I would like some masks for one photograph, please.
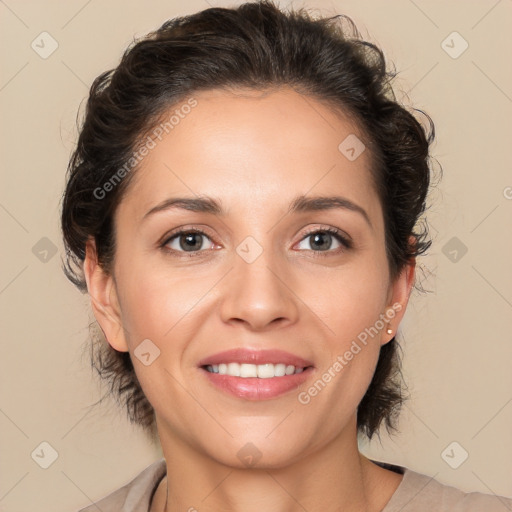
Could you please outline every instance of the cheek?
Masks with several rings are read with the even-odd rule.
[[[387,269],[375,260],[365,264],[361,262],[341,267],[335,270],[331,269],[328,276],[323,279],[316,275],[314,290],[311,289],[311,280],[309,284],[309,291],[304,287],[302,292],[303,296],[309,297],[308,303],[329,328],[332,335],[342,347],[348,340],[354,338],[361,332],[375,324],[380,314],[385,312],[388,284]]]
[[[385,330],[384,324],[380,318],[385,312],[388,287],[388,276],[386,262],[377,257],[366,261],[360,259],[352,265],[340,268],[330,274],[330,278],[316,281],[315,293],[309,296],[315,304],[312,308],[329,328],[325,331],[328,335],[325,342],[325,356],[319,372],[320,381],[317,387],[331,389],[318,401],[325,403],[330,402],[338,415],[341,411],[332,402],[332,396],[339,397],[333,402],[343,408],[349,404],[355,408],[364,395],[370,382],[378,360],[381,344],[381,337]]]
[[[361,275],[351,279],[351,273],[346,273],[342,278],[325,283],[317,291],[317,304],[314,310],[321,313],[321,318],[328,327],[321,365],[318,369],[317,377],[309,388],[302,389],[298,399],[299,403],[304,405],[304,412],[309,411],[312,415],[324,418],[321,428],[327,436],[335,436],[357,408],[368,388],[371,381],[379,358],[381,344],[381,336],[384,331],[380,315],[385,312],[386,282],[379,270]]]
[[[139,273],[132,269],[130,273],[124,276],[120,290],[120,298],[123,317],[123,324],[128,332],[131,347],[139,339],[149,338],[154,339],[157,344],[165,344],[167,339],[174,339],[173,334],[180,329],[180,323],[194,308],[198,302],[211,286],[203,280],[192,279],[174,275],[172,276],[161,273],[156,269],[147,270],[143,273]]]
[[[137,378],[147,398],[156,410],[174,414],[169,411],[168,397],[173,395],[173,400],[182,405],[176,409],[180,412],[186,405],[188,396],[175,379],[180,380],[182,362],[193,331],[191,322],[201,299],[213,285],[213,279],[192,279],[184,277],[184,272],[174,269],[172,273],[158,266],[139,266],[133,258],[127,265],[119,260],[116,270],[118,275],[118,287],[122,312],[122,321]],[[150,352],[150,358],[154,360],[147,365],[137,359],[142,350],[138,348],[143,340],[150,340],[159,350],[158,354],[146,343],[144,352]],[[178,416],[173,419],[176,424],[181,421]]]

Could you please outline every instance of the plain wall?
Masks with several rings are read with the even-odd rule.
[[[401,434],[360,445],[365,456],[403,465],[461,489],[512,496],[512,285],[511,256],[512,164],[511,150],[512,87],[511,56],[512,2],[489,0],[457,2],[425,1],[312,1],[292,5],[314,7],[324,14],[344,13],[353,18],[364,37],[378,43],[399,71],[398,96],[431,114],[436,126],[437,141],[433,153],[444,169],[443,180],[433,195],[429,216],[434,242],[429,255],[418,260],[427,275],[422,284],[432,293],[414,293],[399,336],[404,353],[403,374],[412,398],[404,406],[400,420]],[[112,402],[89,409],[104,391],[90,369],[87,348],[88,324],[92,318],[87,299],[65,279],[59,263],[63,250],[59,228],[59,206],[67,163],[76,141],[76,114],[95,76],[117,64],[123,50],[136,37],[158,27],[164,20],[214,6],[231,6],[230,2],[198,1],[56,1],[12,0],[0,3],[0,23],[2,38],[0,87],[2,187],[0,193],[0,220],[2,231],[2,260],[0,282],[1,332],[0,387],[0,510],[12,512],[40,511],[69,512],[85,506],[124,484],[162,455]],[[30,455],[44,440],[58,452],[58,459],[47,469],[42,469]],[[56,51],[44,60],[30,45],[45,30],[59,43]],[[453,470],[441,455],[454,440],[469,453],[468,460]],[[452,59],[441,44],[455,30],[470,44],[464,54]],[[462,39],[447,39],[452,53],[461,48]]]

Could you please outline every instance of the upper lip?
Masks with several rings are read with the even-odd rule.
[[[252,349],[238,348],[217,353],[207,357],[199,361],[199,366],[215,365],[223,363],[231,363],[231,362],[260,365],[265,364],[277,364],[281,363],[287,365],[292,365],[298,368],[304,368],[309,366],[313,366],[312,362],[290,353],[280,350],[270,350]]]

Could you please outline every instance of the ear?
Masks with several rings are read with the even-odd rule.
[[[391,284],[388,298],[388,302],[385,313],[386,319],[386,323],[381,340],[381,346],[392,340],[396,335],[398,327],[405,313],[414,282],[416,265],[416,258],[411,258],[399,274]],[[415,237],[410,237],[410,243],[415,244]],[[391,335],[386,332],[388,328],[392,329]]]
[[[94,315],[108,343],[116,350],[122,352],[128,352],[128,346],[125,338],[121,320],[121,313],[115,283],[113,276],[105,272],[98,262],[95,241],[91,238],[86,242],[86,256],[84,262],[84,273]]]

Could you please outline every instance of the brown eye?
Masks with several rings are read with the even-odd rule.
[[[300,244],[301,244],[308,240],[309,247],[302,247],[302,249],[311,250],[319,252],[330,252],[328,251],[339,252],[339,248],[350,248],[351,246],[349,241],[336,230],[332,229],[317,229],[310,232],[301,240]],[[332,248],[333,244],[339,244]]]
[[[199,252],[203,250],[207,250],[205,240],[210,240],[212,247],[213,243],[208,236],[204,232],[196,230],[191,230],[187,231],[181,231],[174,234],[164,242],[163,246],[170,249],[171,251],[180,252]]]

